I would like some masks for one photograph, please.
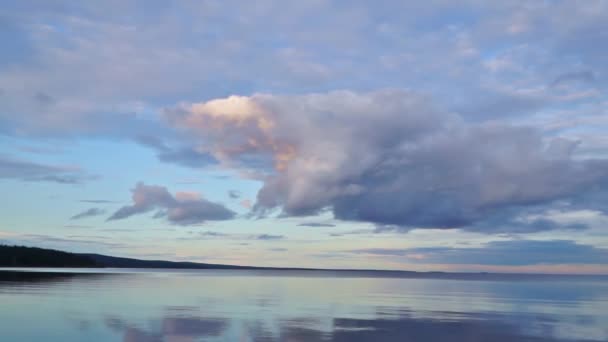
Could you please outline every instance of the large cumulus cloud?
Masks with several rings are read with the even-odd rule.
[[[136,186],[132,191],[132,198],[133,204],[122,207],[113,214],[108,220],[115,220],[124,219],[131,216],[152,211],[157,210],[155,217],[166,217],[170,223],[180,225],[186,225],[200,223],[210,220],[225,220],[232,219],[235,215],[235,213],[221,204],[212,202],[205,199],[194,193],[178,192],[173,196],[165,187],[145,184],[140,182]]]
[[[548,205],[555,201],[572,199],[602,187],[608,178],[608,164],[606,160],[577,158],[575,152],[578,142],[556,137],[545,137],[537,129],[494,122],[473,123],[463,120],[459,115],[436,108],[430,99],[407,90],[383,90],[364,93],[345,91],[292,96],[259,94],[251,96],[235,96],[199,103],[185,104],[166,110],[164,114],[169,123],[189,136],[199,140],[195,150],[213,157],[225,166],[248,171],[263,182],[254,209],[259,214],[278,209],[285,215],[308,215],[331,209],[336,218],[402,227],[454,228],[459,227],[484,231],[499,218],[515,222],[520,208]],[[528,223],[531,231],[560,228],[550,222],[540,224]]]

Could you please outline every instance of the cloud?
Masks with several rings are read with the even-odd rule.
[[[225,233],[213,231],[204,231],[200,232],[189,232],[193,235],[191,235],[184,237],[177,238],[178,240],[182,240],[187,241],[195,239],[198,240],[204,240],[218,238],[229,238],[233,236],[232,234]]]
[[[187,167],[198,168],[208,166],[218,162],[209,154],[188,146],[174,147],[170,147],[157,137],[149,136],[140,136],[135,140],[141,144],[152,148],[156,150],[158,159],[163,162],[172,163]]]
[[[73,229],[88,229],[93,228],[93,226],[83,225],[76,225],[70,224],[72,225],[65,225],[62,227]]]
[[[334,224],[325,223],[315,222],[304,222],[299,224],[298,225],[298,226],[311,227],[336,227],[336,225]]]
[[[240,191],[236,190],[229,190],[228,192],[228,196],[232,199],[239,199],[242,195]]]
[[[602,120],[608,73],[604,40],[608,28],[605,2],[581,5],[578,1],[544,2],[530,6],[520,3],[454,3],[386,1],[379,5],[325,1],[303,2],[285,7],[282,1],[270,0],[263,5],[243,4],[235,11],[229,3],[178,4],[169,11],[163,6],[148,6],[144,12],[131,2],[101,6],[95,3],[6,7],[0,35],[10,37],[0,58],[0,134],[24,137],[37,137],[133,139],[154,150],[161,161],[196,168],[223,165],[264,183],[254,207],[258,214],[280,211],[285,215],[307,215],[330,210],[337,219],[361,221],[407,230],[413,227],[457,227],[484,232],[507,231],[526,232],[569,228],[548,222],[517,222],[523,206],[550,206],[557,200],[572,200],[582,207],[590,187],[605,188],[605,160],[585,160],[574,152],[556,152],[553,137],[560,134],[570,137],[568,147],[583,134],[589,137],[580,143],[591,155],[606,154],[600,142],[608,125]],[[78,171],[38,168],[34,165],[20,165],[36,175],[13,171],[9,178],[68,183],[82,182]],[[169,127],[157,117],[158,107],[199,98],[201,103],[184,103],[166,111]],[[433,96],[433,101],[407,91],[368,91],[384,87],[407,87]],[[230,94],[251,94],[257,91],[304,95],[278,95],[226,96]],[[120,23],[110,19],[114,13],[129,13]],[[205,20],[172,20],[192,16]],[[354,91],[330,91],[347,87]],[[7,167],[0,165],[1,178]],[[425,25],[439,20],[440,25]]]
[[[134,215],[140,214],[156,210],[155,218],[166,217],[170,223],[178,225],[187,225],[201,223],[211,220],[228,220],[234,218],[236,213],[220,204],[206,200],[195,193],[177,193],[174,195],[170,194],[166,188],[161,186],[147,185],[139,182],[132,191],[132,198],[133,204],[124,206],[115,212],[108,220],[115,220],[124,219]]]
[[[286,238],[284,235],[260,234],[234,234],[212,231],[205,231],[201,232],[191,232],[193,236],[182,237],[177,240],[190,240],[194,239],[201,240],[213,239],[218,238],[218,239],[237,240],[256,240],[265,241],[282,240]]]
[[[285,239],[285,236],[281,235],[262,234],[259,235],[253,236],[252,237],[253,239],[260,240],[280,240]]]
[[[247,199],[244,199],[239,202],[239,203],[242,207],[248,209],[252,209],[253,205],[251,200]]]
[[[98,208],[90,208],[71,217],[70,219],[73,220],[81,219],[89,217],[97,216],[105,214],[105,210]]]
[[[557,86],[561,84],[573,82],[577,82],[594,83],[596,79],[595,75],[592,71],[586,70],[588,71],[581,71],[565,73],[559,75],[555,79],[551,84],[553,86]]]
[[[212,231],[207,231],[203,232],[197,233],[198,236],[205,237],[223,237],[230,236],[230,234],[218,232]]]
[[[100,248],[129,248],[129,245],[119,242],[107,241],[105,237],[100,240],[98,237],[78,237],[74,238],[70,237],[63,237],[40,234],[20,234],[16,235],[9,235],[12,244],[21,244],[52,247],[60,246],[62,248],[69,248],[71,249],[76,246],[83,248],[82,247],[99,249]]]
[[[427,264],[463,264],[486,265],[506,265],[517,266],[547,264],[608,264],[608,249],[595,247],[591,245],[587,245],[568,240],[510,240],[508,241],[492,241],[481,247],[462,248],[454,247],[435,247],[400,249],[392,249],[376,248],[355,250],[350,252],[356,253],[382,256],[403,257],[403,261],[414,262],[421,262]]]
[[[186,104],[165,110],[165,119],[177,129],[200,138],[196,148],[212,155],[226,167],[247,171],[264,183],[257,195],[254,211],[262,215],[278,208],[286,216],[314,215],[330,209],[336,219],[368,222],[383,226],[394,226],[404,228],[460,228],[478,231],[495,232],[499,226],[501,231],[529,232],[565,228],[547,221],[531,222],[516,222],[515,218],[524,211],[585,195],[608,181],[608,160],[573,158],[579,142],[561,138],[544,137],[536,128],[495,122],[468,122],[458,115],[437,108],[429,98],[408,90],[388,90],[368,92],[335,91],[327,93],[285,96],[264,94],[249,96],[232,96],[200,103]]]
[[[403,86],[434,93],[447,104],[458,98],[471,103],[467,108],[484,108],[488,98],[479,95],[480,87],[495,90],[508,85],[521,89],[533,89],[546,85],[550,75],[560,75],[579,70],[593,72],[598,84],[606,84],[605,46],[595,43],[603,40],[607,28],[606,5],[600,1],[583,6],[577,1],[550,2],[537,4],[468,2],[457,6],[445,1],[422,3],[387,1],[381,5],[344,3],[337,1],[314,1],[285,7],[282,1],[270,0],[263,5],[243,4],[236,10],[228,3],[179,3],[168,11],[162,6],[149,6],[142,12],[133,1],[110,4],[75,4],[63,1],[61,6],[38,5],[6,8],[2,19],[2,33],[8,37],[0,62],[4,72],[0,87],[4,95],[0,112],[0,128],[10,134],[98,135],[128,137],[140,134],[153,135],[158,129],[147,114],[158,105],[175,102],[203,93],[210,98],[223,96],[231,91],[243,94],[258,90],[298,93],[350,87],[357,89]],[[496,104],[490,115],[502,105],[510,111],[521,107],[527,113],[526,102],[512,107],[509,102],[493,98],[488,102]],[[110,20],[116,12],[129,14],[120,23]],[[177,17],[196,17],[205,20],[172,20]],[[182,162],[191,158],[174,157]],[[317,18],[311,26],[310,17]]]
[[[15,179],[30,182],[50,182],[64,184],[79,184],[89,180],[97,178],[87,174],[78,167],[72,166],[62,166],[41,164],[10,157],[0,155],[0,179]]]
[[[354,230],[335,232],[331,232],[329,235],[333,237],[339,237],[351,235],[362,235],[378,233],[383,232],[376,229],[354,229]]]
[[[116,203],[115,201],[100,199],[84,199],[79,201],[85,203],[101,204],[105,204]]]

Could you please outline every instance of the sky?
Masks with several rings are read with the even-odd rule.
[[[608,273],[608,63],[608,1],[344,1],[340,0],[278,1],[115,1],[91,2],[22,0],[3,3],[0,15],[0,242],[139,258],[266,266],[396,269],[427,271],[471,271],[589,273]]]

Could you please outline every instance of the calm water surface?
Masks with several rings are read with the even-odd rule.
[[[555,279],[516,279],[512,278],[488,280],[446,279],[407,279],[395,277],[379,277],[375,273],[343,274],[316,272],[231,271],[131,271],[80,274],[63,272],[52,273],[47,272],[18,272],[0,271],[0,341],[85,341],[174,342],[197,341],[408,341],[608,341],[608,280],[599,278]]]

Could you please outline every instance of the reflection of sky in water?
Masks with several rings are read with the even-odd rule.
[[[0,341],[127,341],[131,342],[170,341],[397,341],[565,341],[578,340],[601,341],[608,340],[608,282],[587,280],[483,281],[354,277],[325,277],[308,273],[289,273],[285,276],[261,272],[227,271],[187,271],[154,273],[87,275],[0,273]]]

